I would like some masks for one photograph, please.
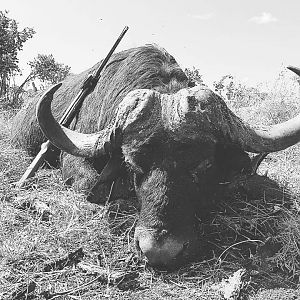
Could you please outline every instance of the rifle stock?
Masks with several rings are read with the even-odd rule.
[[[41,148],[41,149],[37,155],[26,170],[19,181],[17,182],[17,186],[20,187],[21,187],[28,178],[33,177],[36,172],[40,166],[41,166],[44,161],[45,156],[51,144],[49,140],[45,141],[47,142],[42,143]]]
[[[109,59],[120,42],[127,31],[129,27],[125,26],[123,30],[111,49],[99,67],[94,75],[90,74],[86,79],[82,85],[81,89],[68,108],[67,108],[59,122],[62,125],[66,127],[70,126],[71,122],[78,113],[85,98],[89,94],[93,91],[101,75],[102,71],[106,65]],[[16,184],[18,187],[22,187],[27,179],[33,176],[39,168],[43,163],[46,155],[50,148],[54,147],[49,140],[41,144],[41,149],[37,155],[31,163],[21,178]]]

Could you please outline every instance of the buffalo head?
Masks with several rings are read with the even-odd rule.
[[[61,85],[56,85],[44,94],[37,106],[37,117],[42,130],[47,138],[57,147],[75,156],[93,158],[110,157],[99,179],[100,181],[113,180],[118,176],[121,166],[125,167],[127,175],[131,177],[140,207],[140,216],[135,231],[136,246],[145,254],[151,264],[169,266],[175,261],[196,251],[198,246],[195,228],[195,215],[222,194],[221,184],[235,174],[241,172],[251,173],[254,166],[245,151],[262,154],[282,150],[300,141],[300,115],[284,123],[266,127],[252,126],[244,122],[233,113],[219,96],[204,86],[198,86],[182,89],[173,94],[165,94],[149,89],[137,89],[129,93],[118,106],[111,123],[104,129],[92,134],[85,134],[68,129],[58,124],[51,112],[51,103],[54,93]],[[290,68],[299,75],[299,69]],[[257,164],[257,159],[252,162]]]

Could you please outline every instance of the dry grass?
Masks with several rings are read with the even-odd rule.
[[[240,268],[246,269],[247,273],[239,299],[261,299],[268,294],[268,298],[286,296],[286,299],[296,299],[299,276],[300,250],[299,185],[300,167],[299,145],[277,154],[270,155],[259,170],[263,173],[268,171],[268,176],[280,184],[275,194],[282,196],[274,198],[272,191],[267,184],[264,196],[251,199],[242,191],[219,205],[208,217],[199,224],[202,231],[203,246],[201,260],[188,264],[173,272],[158,271],[148,267],[143,259],[135,254],[133,239],[134,225],[137,217],[134,212],[128,213],[111,214],[112,209],[95,205],[85,201],[84,196],[63,185],[59,170],[40,170],[27,186],[20,189],[15,187],[13,183],[18,180],[28,165],[30,158],[21,151],[11,147],[8,140],[9,120],[9,112],[1,112],[0,118],[0,220],[0,299],[195,299],[224,299],[218,285],[222,279],[229,276]],[[263,115],[267,124],[276,121],[268,114]],[[249,115],[244,106],[238,113]],[[263,103],[257,109],[261,114]],[[264,290],[258,294],[259,288]],[[290,106],[285,104],[284,109]]]

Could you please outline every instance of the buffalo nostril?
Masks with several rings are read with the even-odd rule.
[[[183,251],[187,249],[189,246],[189,242],[184,242],[183,245]]]
[[[175,261],[177,256],[182,252],[184,248],[183,243],[178,241],[171,237],[166,237],[160,240],[155,239],[150,233],[144,233],[136,239],[136,245],[137,249],[141,251],[145,255],[148,260],[149,264],[157,266],[158,265],[162,265],[166,266],[171,264]]]
[[[139,245],[139,242],[137,238],[136,237],[134,241],[136,250],[139,254],[140,255],[142,251]]]

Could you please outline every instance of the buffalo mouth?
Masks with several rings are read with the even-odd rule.
[[[145,256],[148,264],[158,269],[171,271],[192,260],[196,255],[197,251],[199,252],[200,247],[199,240],[194,233],[193,235],[191,230],[186,231],[185,234],[178,234],[174,235],[166,230],[155,230],[141,226],[137,226],[135,230],[134,240],[137,251]]]

